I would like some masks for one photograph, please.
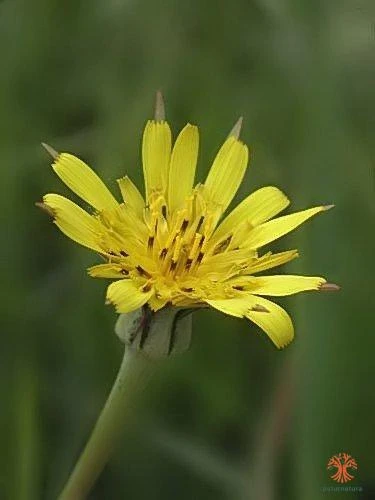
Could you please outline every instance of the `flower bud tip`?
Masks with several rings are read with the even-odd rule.
[[[240,134],[242,127],[243,119],[242,115],[237,121],[230,132],[228,136],[229,137],[234,137],[237,139],[239,139]]]
[[[327,283],[323,283],[320,287],[319,290],[324,291],[336,291],[340,290],[340,286],[336,284],[332,283],[325,282]]]
[[[46,213],[53,218],[55,217],[55,214],[52,208],[47,205],[46,203],[42,202],[35,202],[35,206],[36,206],[41,209]]]
[[[155,108],[154,117],[155,121],[160,122],[165,120],[165,108],[164,99],[162,94],[160,90],[156,92],[155,104]]]
[[[47,144],[42,142],[41,144],[42,146],[53,159],[56,160],[59,154],[54,148]]]

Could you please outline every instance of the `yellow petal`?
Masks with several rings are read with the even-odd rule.
[[[93,266],[87,269],[88,273],[91,277],[119,279],[124,278],[123,274],[123,270],[121,266],[117,264],[109,263],[101,264]]]
[[[171,132],[167,122],[148,121],[145,128],[143,136],[142,153],[143,169],[145,182],[146,200],[149,200],[151,193],[158,192],[166,195],[168,181],[170,157],[171,153]]]
[[[244,273],[248,274],[252,274],[267,270],[278,266],[286,263],[298,257],[298,250],[290,250],[278,253],[273,253],[269,252],[261,257],[254,259],[244,271]]]
[[[143,212],[145,205],[143,197],[137,188],[128,176],[123,177],[117,180],[120,188],[121,194],[125,203],[129,205],[134,211],[138,217],[143,218]]]
[[[243,243],[243,246],[251,248],[259,248],[283,236],[293,230],[297,227],[316,214],[328,209],[328,207],[320,206],[280,217],[264,223],[250,231],[249,236]]]
[[[148,301],[148,304],[151,309],[155,312],[159,310],[165,306],[168,303],[169,299],[159,298],[155,295],[151,297],[150,297]]]
[[[236,230],[240,224],[246,223],[254,227],[272,218],[288,206],[290,202],[288,198],[278,188],[271,186],[267,186],[256,191],[243,200],[221,223],[213,235],[213,239],[215,242],[229,233]]]
[[[95,208],[100,211],[104,209],[113,209],[117,207],[118,203],[105,185],[94,171],[80,159],[68,153],[60,153],[52,166],[55,172],[68,187],[81,198]]]
[[[198,154],[199,142],[199,135],[198,128],[188,123],[180,133],[177,138],[172,151],[169,174],[168,197],[169,210],[172,212],[180,207],[184,203],[187,196],[191,193],[194,181],[196,167]]]
[[[242,294],[244,295],[233,298],[227,299],[212,300],[208,299],[204,301],[214,308],[226,314],[236,317],[245,317],[250,309],[258,309],[261,304],[262,297],[258,302],[258,297],[248,294]],[[262,311],[262,314],[267,314],[267,311]]]
[[[279,349],[287,346],[294,338],[294,328],[291,319],[285,310],[278,305],[262,297],[257,297],[257,302],[269,311],[269,313],[265,313],[251,310],[246,313],[246,317],[260,327],[269,337],[276,346]]]
[[[231,135],[224,143],[217,155],[210,170],[206,180],[205,185],[209,198],[221,207],[223,213],[235,195],[244,175],[248,161],[248,147]]]
[[[43,197],[43,201],[52,211],[54,215],[54,222],[64,234],[81,245],[95,250],[100,252],[103,250],[99,245],[100,234],[103,229],[99,221],[90,215],[77,205],[66,198],[57,194],[48,194]]]
[[[240,269],[243,269],[251,258],[249,254],[252,252],[246,249],[242,249],[240,250],[235,250],[228,252],[220,253],[212,256],[208,256],[207,259],[204,259],[195,272],[196,276],[203,280],[209,277],[209,279],[221,281],[225,277],[226,280],[232,275],[238,275]]]
[[[153,288],[145,292],[131,280],[122,279],[122,280],[111,283],[108,288],[106,297],[109,302],[115,305],[116,311],[119,313],[127,313],[142,307],[154,293]]]
[[[315,290],[319,290],[322,285],[327,282],[324,278],[318,277],[291,275],[276,275],[274,276],[249,277],[249,284],[247,289],[251,289],[251,293],[258,295],[285,296],[294,294],[305,291]]]

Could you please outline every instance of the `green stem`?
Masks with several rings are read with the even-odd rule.
[[[134,396],[143,388],[153,372],[154,363],[142,353],[131,348],[127,347],[116,379],[106,403],[101,413],[90,438],[67,482],[58,500],[80,500],[86,498],[90,490],[107,462],[124,425],[127,415],[131,410]]]

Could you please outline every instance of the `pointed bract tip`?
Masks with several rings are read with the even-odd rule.
[[[331,205],[327,205],[323,206],[323,210],[326,211],[327,211],[335,207],[335,205],[333,204],[329,204]]]
[[[259,304],[255,304],[251,309],[251,311],[259,312],[263,312],[268,313],[270,312],[267,308]]]
[[[41,209],[46,213],[53,218],[55,217],[55,214],[52,208],[47,205],[46,203],[42,202],[35,202],[35,206],[36,206]]]
[[[324,291],[336,291],[340,290],[340,286],[336,284],[332,283],[325,282],[327,283],[323,283],[319,288],[319,290]]]
[[[156,92],[154,117],[155,121],[160,122],[165,120],[165,108],[164,99],[162,94],[160,90]]]
[[[239,139],[242,127],[243,122],[243,118],[241,115],[237,121],[230,132],[228,136],[228,138],[230,137],[234,137],[237,139]]]
[[[47,144],[43,142],[41,144],[42,146],[53,159],[56,160],[59,154],[54,148]]]

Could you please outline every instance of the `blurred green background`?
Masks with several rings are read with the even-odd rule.
[[[152,114],[154,91],[160,88],[165,94],[168,118],[175,133],[188,121],[201,126],[201,148],[198,177],[202,180],[219,145],[239,115],[245,118],[242,139],[252,146],[252,163],[236,201],[262,185],[277,185],[291,197],[293,211],[321,203],[336,203],[336,209],[306,224],[273,248],[299,248],[301,256],[283,271],[325,276],[343,287],[338,294],[307,294],[279,300],[295,318],[296,342],[279,353],[254,325],[205,310],[194,315],[194,342],[189,352],[162,365],[138,408],[136,422],[126,426],[117,451],[92,492],[91,499],[264,499],[375,498],[374,419],[374,295],[372,290],[374,243],[374,169],[375,95],[374,34],[375,4],[370,0],[278,0],[190,1],[112,0],[102,1],[3,0],[0,4],[0,54],[2,250],[2,347],[0,351],[0,500],[55,499],[90,432],[120,364],[122,346],[113,332],[116,316],[111,307],[104,306],[105,280],[92,280],[84,269],[98,261],[95,255],[67,240],[33,204],[46,192],[68,193],[49,167],[49,159],[39,145],[41,140],[85,158],[115,190],[115,179],[128,173],[141,188],[140,140],[144,123]],[[355,456],[359,468],[351,485],[363,486],[363,493],[322,493],[322,487],[334,485],[325,468],[329,457],[343,451]]]

